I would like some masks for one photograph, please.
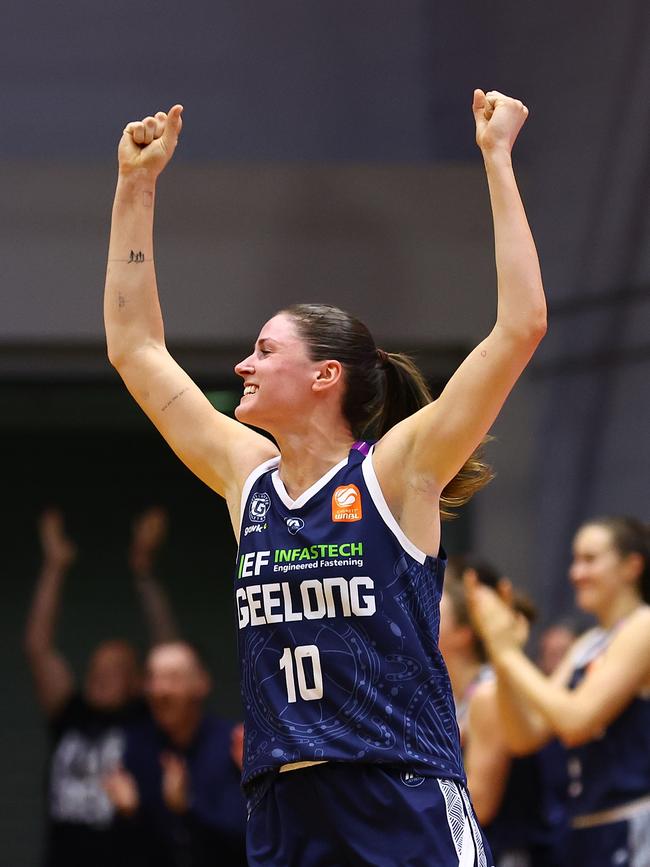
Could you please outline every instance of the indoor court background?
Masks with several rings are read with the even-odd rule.
[[[158,501],[170,509],[170,534],[159,568],[183,629],[204,645],[217,673],[216,705],[223,714],[238,714],[234,632],[229,583],[234,552],[224,506],[180,465],[132,403],[104,356],[101,298],[119,133],[127,121],[183,101],[186,121],[178,151],[159,188],[156,245],[158,275],[170,348],[220,406],[232,405],[240,388],[231,366],[246,353],[264,319],[291,300],[327,300],[361,314],[385,350],[413,350],[435,387],[442,384],[466,351],[491,327],[495,295],[488,199],[470,111],[472,87],[501,90],[524,99],[532,112],[514,155],[542,264],[550,304],[549,335],[501,414],[489,454],[499,476],[444,536],[448,549],[479,551],[532,593],[546,623],[571,609],[566,575],[571,535],[582,518],[621,511],[647,519],[650,332],[650,20],[643,0],[609,3],[440,3],[386,0],[277,2],[100,3],[94,0],[49,4],[27,1],[0,7],[0,437],[6,478],[2,528],[0,841],[0,864],[28,867],[37,863],[45,738],[20,647],[24,619],[39,559],[34,520],[45,504],[60,503],[81,551],[64,596],[60,643],[79,671],[92,645],[116,633],[144,641],[124,559],[130,519],[138,509]]]

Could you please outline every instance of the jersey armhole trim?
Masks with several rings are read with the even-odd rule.
[[[252,470],[245,481],[242,490],[240,504],[240,531],[243,525],[245,513],[245,506],[253,486],[259,477],[269,470],[278,466],[280,460],[280,456],[276,456],[266,461]]]
[[[388,507],[375,472],[372,460],[374,447],[362,463],[362,471],[366,485],[375,506],[385,524],[391,531],[404,550],[414,559],[423,565],[428,555],[411,542],[401,528]]]

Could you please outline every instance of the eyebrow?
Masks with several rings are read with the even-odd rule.
[[[277,344],[277,341],[272,338],[259,338],[256,342],[255,346],[263,349],[263,345],[270,343],[274,343]]]

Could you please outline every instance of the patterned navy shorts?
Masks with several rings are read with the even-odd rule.
[[[266,777],[249,790],[249,817],[247,831],[247,854],[250,867],[362,867],[492,867],[493,863],[488,845],[478,825],[466,790],[455,781],[421,776],[410,770],[374,765],[337,763],[333,762]]]

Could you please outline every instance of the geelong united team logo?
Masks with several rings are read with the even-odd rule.
[[[361,520],[362,516],[362,507],[360,491],[356,485],[351,484],[337,487],[334,492],[332,498],[332,520],[335,522],[352,522]]]
[[[264,492],[257,492],[252,495],[249,507],[249,519],[254,522],[263,522],[270,507],[270,497]]]

